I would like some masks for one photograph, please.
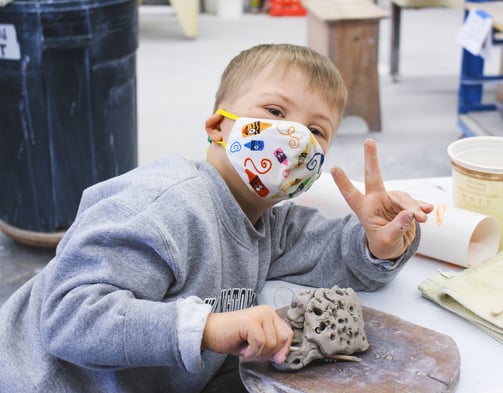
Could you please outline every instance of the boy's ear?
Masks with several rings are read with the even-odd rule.
[[[205,123],[205,126],[208,137],[212,142],[218,142],[223,140],[221,125],[225,117],[219,114],[215,113],[208,118]]]

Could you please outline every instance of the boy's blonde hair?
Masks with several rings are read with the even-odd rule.
[[[339,121],[347,101],[347,91],[341,76],[338,70],[329,58],[307,47],[290,44],[261,44],[243,51],[233,58],[222,74],[220,85],[217,91],[214,110],[217,110],[224,99],[232,99],[234,95],[239,94],[242,88],[267,66],[274,62],[275,67],[281,67],[286,73],[290,67],[295,67],[306,73],[311,87],[319,91],[322,96],[336,112],[336,116]]]

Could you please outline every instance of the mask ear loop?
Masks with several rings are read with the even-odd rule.
[[[215,142],[215,143],[220,145],[224,147],[225,149],[227,145],[226,142],[222,141],[219,141]],[[211,145],[213,142],[209,136],[208,135],[207,140]]]
[[[219,109],[214,112],[232,120],[236,120],[239,118],[238,116],[231,113],[223,109]]]
[[[214,112],[232,120],[237,120],[239,117],[223,109],[219,109]],[[227,144],[223,141],[218,141],[214,143],[216,143],[226,148]],[[213,142],[209,136],[208,137],[207,139],[210,144],[213,143]]]

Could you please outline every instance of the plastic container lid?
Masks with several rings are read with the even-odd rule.
[[[451,143],[447,149],[448,154],[451,160],[456,164],[467,169],[492,174],[503,174],[503,137],[493,136],[474,136],[461,139]]]

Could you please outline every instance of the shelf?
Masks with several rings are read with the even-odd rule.
[[[503,75],[503,61],[500,67],[500,74],[494,75],[484,75],[484,58],[472,54],[463,48],[462,53],[461,75],[458,96],[458,125],[465,136],[494,135],[503,136],[503,108],[500,104]],[[503,27],[503,1],[493,2],[482,0],[465,1],[465,19],[471,9],[483,9],[492,16],[493,28],[492,34],[494,45],[502,45],[501,34]],[[496,97],[485,101],[486,92],[484,86],[498,84]]]
[[[503,136],[503,121],[502,112],[499,110],[495,110],[491,111],[485,111],[469,112],[465,114],[460,114],[458,117],[458,125],[465,136]]]

